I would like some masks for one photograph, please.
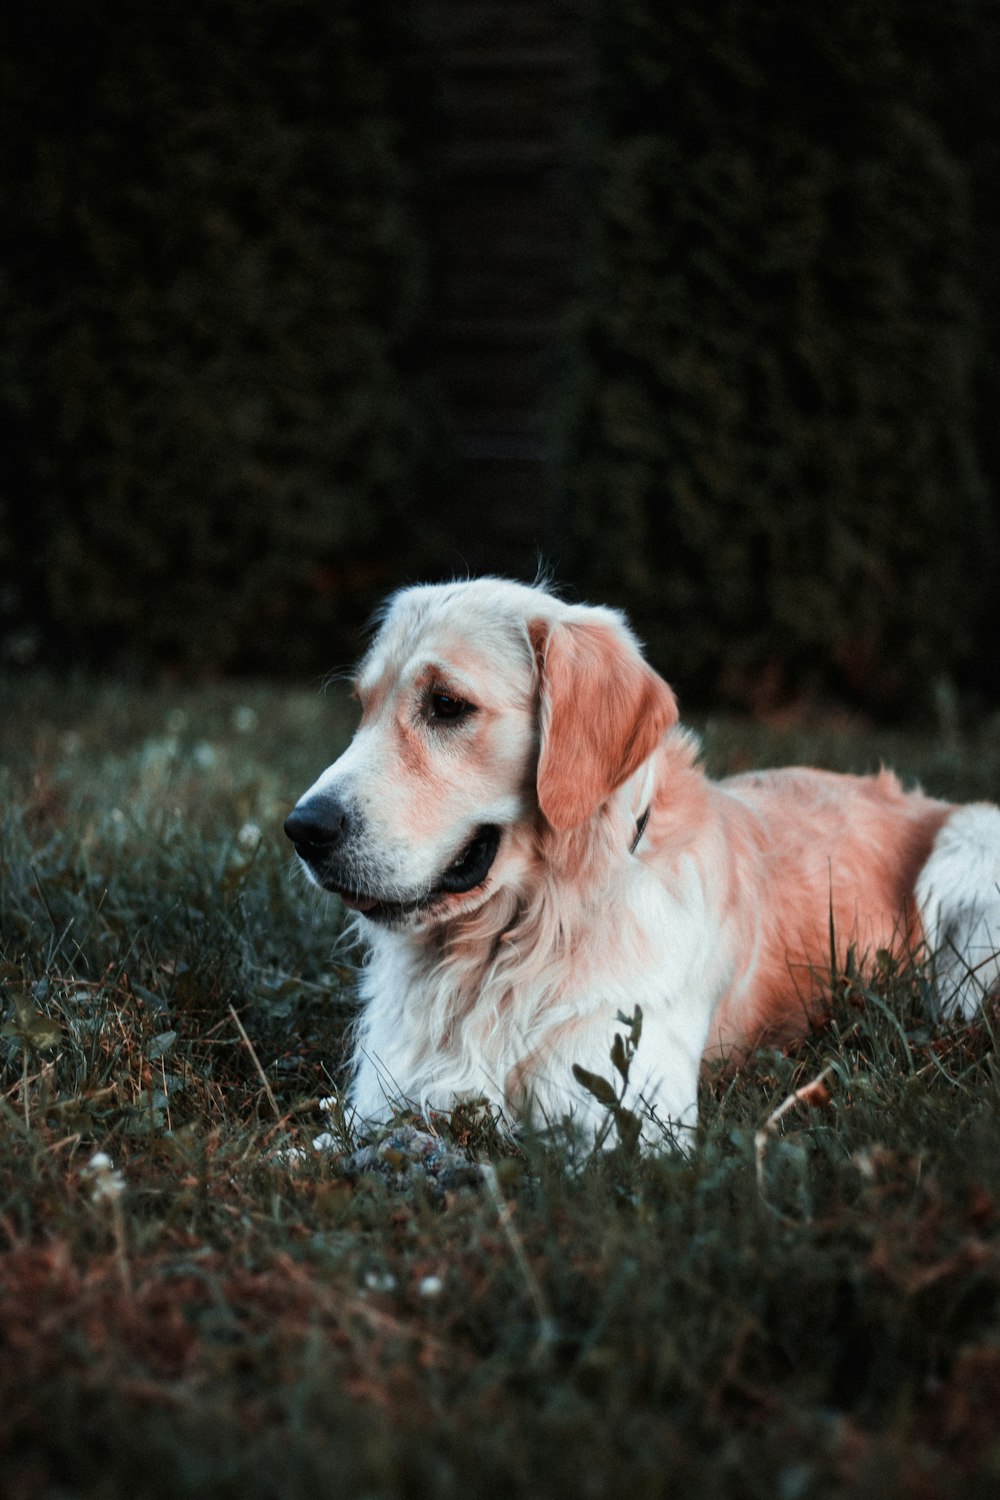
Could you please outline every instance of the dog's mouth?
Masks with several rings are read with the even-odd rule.
[[[495,860],[501,840],[501,829],[495,825],[484,825],[479,829],[429,891],[411,899],[399,901],[389,900],[339,884],[334,880],[323,879],[322,883],[326,889],[339,896],[345,905],[370,920],[390,925],[409,915],[432,907],[444,897],[469,893],[484,883]]]

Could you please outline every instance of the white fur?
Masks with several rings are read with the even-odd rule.
[[[710,1023],[710,1009],[687,998],[713,988],[712,973],[722,964],[711,922],[695,917],[704,897],[693,874],[674,891],[627,849],[635,830],[635,788],[627,784],[604,811],[607,839],[603,876],[584,892],[554,874],[536,891],[533,908],[506,934],[503,908],[478,950],[458,960],[443,958],[400,933],[373,930],[360,918],[359,929],[370,951],[360,984],[363,1007],[356,1034],[356,1069],[351,1098],[361,1120],[382,1120],[405,1100],[425,1109],[449,1109],[460,1099],[484,1096],[503,1109],[508,1108],[508,1076],[528,1058],[538,1056],[530,1084],[532,1114],[540,1121],[559,1122],[569,1115],[591,1135],[607,1124],[606,1111],[573,1079],[572,1063],[609,1078],[609,1048],[621,1015],[642,1007],[644,1028],[624,1103],[654,1112],[665,1128],[683,1130],[696,1124],[698,1075]],[[672,940],[648,954],[648,933],[672,933]],[[645,1133],[649,1140],[663,1139],[650,1118]],[[618,940],[609,953],[608,933]]]
[[[973,1015],[986,995],[996,989],[1000,976],[1000,808],[982,803],[959,807],[941,828],[930,856],[917,880],[916,896],[933,960],[938,997],[943,1010],[967,1018]]]

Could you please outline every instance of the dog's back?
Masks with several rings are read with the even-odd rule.
[[[722,1000],[713,1029],[714,1051],[729,1053],[801,1032],[819,979],[845,963],[850,948],[861,962],[883,949],[904,957],[921,947],[922,933],[916,883],[940,832],[955,810],[948,804],[902,788],[891,772],[861,778],[801,767],[735,776],[718,784],[720,804],[729,827],[728,848],[745,851],[742,899],[752,890],[758,928],[744,976]]]

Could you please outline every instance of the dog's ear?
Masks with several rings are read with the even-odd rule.
[[[652,753],[664,731],[678,721],[676,697],[666,682],[645,662],[629,632],[612,617],[603,621],[533,622],[529,628],[540,674],[540,753],[537,774],[537,794],[541,810],[551,827],[564,831],[582,824]]]

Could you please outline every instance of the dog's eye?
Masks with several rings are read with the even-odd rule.
[[[474,706],[466,701],[445,692],[435,691],[430,694],[429,699],[430,714],[433,719],[443,721],[451,722],[461,719],[474,711]]]

